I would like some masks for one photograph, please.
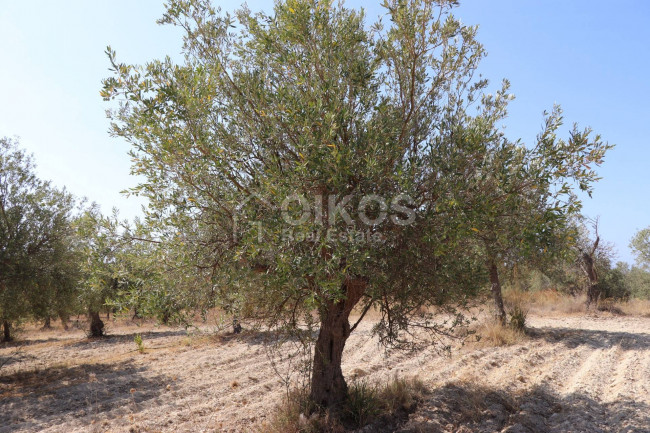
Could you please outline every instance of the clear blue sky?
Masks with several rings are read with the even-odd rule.
[[[480,24],[479,38],[489,53],[480,70],[496,86],[503,77],[510,79],[517,98],[511,105],[507,134],[530,143],[541,129],[543,112],[557,102],[563,106],[568,126],[573,122],[592,127],[608,141],[617,144],[600,171],[603,177],[592,198],[585,201],[584,211],[590,217],[600,216],[602,238],[614,243],[622,260],[633,262],[627,243],[636,230],[650,225],[650,145],[650,85],[648,79],[650,64],[650,1],[604,1],[512,0],[508,1],[465,0],[455,12],[466,24]],[[23,147],[34,153],[40,175],[78,195],[99,203],[105,212],[115,205],[126,218],[138,214],[141,201],[121,196],[120,191],[136,184],[137,180],[129,175],[128,144],[107,135],[108,124],[104,111],[107,107],[99,96],[100,82],[108,73],[104,48],[110,44],[117,52],[120,60],[137,64],[168,54],[174,56],[180,52],[181,36],[176,29],[154,24],[164,11],[161,0],[68,0],[59,2],[26,0],[0,0],[0,136],[19,136]],[[379,2],[353,0],[346,4],[366,7],[369,20],[380,13]],[[270,9],[271,0],[247,2],[252,10]],[[214,2],[229,10],[239,2]]]

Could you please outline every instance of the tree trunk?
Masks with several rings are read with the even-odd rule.
[[[99,312],[93,311],[89,311],[90,321],[90,330],[89,337],[102,337],[104,334],[104,324],[100,316]]]
[[[60,315],[59,313],[59,318],[63,327],[63,329],[67,331],[69,328],[68,324],[69,318],[66,314],[61,313]]]
[[[489,272],[490,276],[491,288],[492,293],[495,304],[495,312],[496,318],[502,325],[506,325],[507,318],[504,306],[501,287],[498,270],[496,263],[492,260],[489,265]]]
[[[241,333],[242,329],[242,327],[237,317],[233,318],[233,333],[237,334]]]
[[[51,323],[51,319],[49,316],[45,318],[43,328],[41,329],[52,329]]]
[[[595,304],[597,303],[600,293],[598,282],[598,277],[594,266],[594,262],[591,254],[583,251],[582,257],[584,265],[584,270],[588,278],[589,282],[587,292],[586,307],[588,311],[592,303]]]
[[[589,310],[591,305],[597,305],[600,294],[600,290],[598,286],[598,284],[590,284],[587,291],[586,309]]]
[[[343,350],[347,339],[351,333],[348,319],[352,310],[361,298],[367,285],[367,280],[360,279],[346,279],[342,286],[345,298],[336,302],[328,301],[320,313],[321,324],[315,348],[312,372],[310,396],[313,402],[324,408],[334,408],[344,402],[348,394],[348,389],[341,368]]]
[[[586,275],[589,281],[587,290],[586,309],[588,311],[592,303],[596,304],[600,293],[600,289],[598,283],[598,275],[595,267],[594,258],[598,249],[600,239],[598,233],[598,221],[595,221],[594,226],[596,237],[593,245],[589,251],[580,250],[582,254],[582,268]]]
[[[3,337],[2,341],[7,342],[9,342],[13,340],[12,336],[11,335],[11,325],[9,321],[5,320],[3,322]]]

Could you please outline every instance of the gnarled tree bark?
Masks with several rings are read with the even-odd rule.
[[[90,328],[89,337],[102,337],[104,334],[104,324],[100,316],[99,312],[93,311],[89,311],[90,323]]]
[[[342,286],[345,298],[335,301],[329,301],[320,312],[320,329],[315,348],[312,372],[310,396],[313,402],[323,407],[335,407],[344,402],[348,394],[348,389],[341,368],[343,349],[351,331],[349,320],[349,316],[352,310],[364,294],[367,284],[367,280],[360,278],[347,278]]]

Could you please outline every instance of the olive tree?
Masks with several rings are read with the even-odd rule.
[[[206,283],[202,291],[235,314],[278,329],[318,326],[311,372],[311,399],[327,408],[343,402],[348,392],[340,365],[346,340],[369,309],[378,308],[382,318],[373,329],[385,344],[406,344],[408,335],[442,330],[428,306],[454,305],[475,295],[485,280],[485,264],[474,239],[468,235],[472,228],[457,200],[465,186],[457,173],[468,165],[473,143],[458,138],[477,125],[485,112],[494,111],[489,98],[482,97],[488,82],[474,76],[485,49],[475,40],[476,28],[464,25],[451,14],[453,1],[411,0],[385,0],[386,23],[366,24],[364,14],[330,1],[290,0],[277,2],[271,14],[253,13],[244,6],[232,15],[215,8],[206,0],[170,1],[161,22],[185,29],[183,59],[179,65],[169,57],[140,66],[120,63],[111,47],[107,51],[114,75],[105,80],[102,95],[107,100],[117,99],[120,106],[110,112],[113,133],[132,143],[133,172],[145,179],[133,192],[149,197],[148,221],[160,228],[161,239],[186,264],[192,264]],[[360,311],[354,323],[349,323],[353,310]],[[452,314],[452,324],[461,320]]]
[[[458,131],[454,139],[463,141],[457,148],[467,155],[466,161],[457,173],[458,183],[463,186],[456,195],[469,235],[476,239],[484,258],[495,306],[496,317],[501,323],[506,324],[506,314],[502,299],[500,269],[544,263],[558,256],[563,260],[577,238],[572,222],[579,214],[581,203],[573,189],[578,189],[591,195],[594,182],[598,180],[595,168],[602,164],[605,152],[613,146],[602,142],[599,136],[592,136],[590,128],[579,130],[575,124],[566,141],[558,137],[558,131],[563,121],[561,109],[557,107],[546,115],[544,128],[533,146],[526,146],[520,142],[510,142],[497,124],[506,116],[506,101],[512,97],[503,89],[494,96],[485,96],[481,115],[466,121],[464,129]]]
[[[637,297],[650,299],[650,274],[648,271],[650,267],[650,227],[648,227],[637,231],[630,241],[629,246],[635,256],[637,266],[634,266],[629,270],[625,272],[626,278],[630,287],[632,294]]]
[[[120,289],[111,297],[110,304],[120,312],[132,311],[134,318],[151,317],[166,325],[173,324],[189,324],[189,315],[202,308],[204,313],[210,306],[206,303],[200,301],[205,288],[205,281],[200,277],[201,271],[197,274],[195,265],[186,265],[187,261],[178,256],[178,251],[171,248],[172,242],[164,242],[156,239],[169,234],[156,230],[156,225],[151,223],[147,224],[136,218],[132,225],[123,220],[119,233],[114,234],[119,246],[115,257],[121,276]]]
[[[587,311],[593,305],[597,307],[600,296],[616,298],[625,298],[627,290],[624,286],[622,273],[613,268],[613,263],[616,255],[613,244],[602,239],[599,233],[599,219],[584,219],[578,233],[575,244],[577,258],[576,262],[583,273],[585,278],[586,306]]]
[[[625,287],[627,288],[630,297],[645,299],[650,299],[650,273],[647,269],[636,266],[630,267],[626,262],[618,262],[616,268],[619,272],[623,274],[625,282]]]
[[[650,266],[650,227],[648,227],[637,231],[630,241],[629,246],[636,258],[637,265],[646,267]]]
[[[92,205],[75,222],[82,258],[80,288],[80,300],[90,319],[89,336],[99,337],[104,335],[104,324],[99,313],[103,310],[115,309],[124,313],[132,310],[134,317],[144,317],[155,316],[162,322],[181,321],[183,312],[187,307],[185,303],[177,302],[170,287],[178,283],[177,279],[170,278],[174,273],[167,272],[165,251],[157,246],[161,243],[153,239],[148,229],[137,219],[131,222],[119,218],[118,210],[114,209],[112,215],[103,215],[96,205]]]
[[[60,237],[50,248],[42,252],[34,263],[33,275],[37,276],[34,286],[34,293],[29,300],[31,317],[37,320],[43,320],[45,330],[51,327],[51,319],[56,318],[60,319],[62,326],[67,329],[67,324],[70,316],[80,312],[80,305],[79,301],[80,291],[79,283],[81,276],[80,270],[82,258],[78,240],[75,234],[73,223],[74,218],[64,221],[65,227],[61,228]]]
[[[64,190],[59,190],[35,176],[33,159],[26,152],[20,149],[16,141],[4,138],[0,142],[0,317],[3,327],[3,338],[10,341],[12,324],[27,318],[46,319],[55,314],[65,317],[74,305],[75,292],[78,262],[75,254],[73,230],[71,224],[75,203],[74,198]]]
[[[119,297],[121,291],[129,291],[133,283],[132,272],[130,268],[129,241],[123,234],[129,230],[128,223],[119,219],[116,209],[110,216],[102,215],[97,206],[93,205],[76,220],[77,235],[80,240],[82,259],[80,284],[81,288],[81,302],[87,313],[90,320],[88,335],[92,337],[100,337],[104,335],[105,325],[99,313]]]

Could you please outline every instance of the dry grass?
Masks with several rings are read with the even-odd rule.
[[[643,317],[650,318],[650,300],[638,299],[631,299],[624,302],[619,302],[615,305],[626,315],[639,316]]]
[[[310,400],[308,390],[304,388],[299,388],[293,390],[288,393],[283,403],[277,406],[275,411],[271,419],[260,426],[258,430],[261,433],[306,433],[329,432],[345,432],[344,427],[328,413],[322,414],[315,413],[316,408]]]
[[[513,306],[522,305],[526,307],[529,311],[539,315],[557,314],[564,315],[569,315],[584,314],[586,301],[585,296],[572,296],[552,289],[529,292],[524,292],[511,290],[503,292],[504,302],[508,308],[513,309]],[[617,301],[610,299],[600,299],[598,307],[599,311],[605,311],[615,314],[619,314],[644,317],[650,317],[650,300],[638,299],[632,299],[625,301]]]
[[[361,380],[352,382],[349,388],[349,397],[343,407],[336,413],[328,411],[320,412],[309,399],[309,392],[304,389],[297,389],[290,392],[284,403],[278,406],[274,415],[269,422],[263,424],[259,431],[265,433],[309,433],[342,432],[352,429],[356,429],[376,423],[384,426],[406,420],[428,392],[423,382],[416,378],[403,379],[395,378],[387,383],[379,384]]]
[[[617,300],[610,298],[603,299],[599,299],[596,307],[598,311],[608,312],[615,315],[622,315],[626,314],[619,308],[619,303]]]
[[[526,292],[512,290],[504,292],[504,302],[509,318],[509,325],[514,329],[520,331],[525,331],[526,323],[526,319],[530,310],[530,298]]]
[[[508,346],[520,343],[525,341],[527,337],[523,330],[511,327],[512,326],[504,326],[494,320],[488,320],[479,326],[476,331],[477,342],[478,346],[485,347],[493,347]]]
[[[585,300],[584,296],[571,296],[552,289],[548,289],[539,291],[525,292],[512,290],[504,292],[504,301],[506,305],[520,304],[526,305],[529,311],[540,315],[551,314],[562,314],[573,315],[585,312]]]
[[[504,326],[493,318],[488,318],[470,330],[476,337],[478,347],[494,347],[507,346],[520,343],[526,340],[526,320],[530,307],[530,293],[512,290],[503,292],[504,305],[508,316],[508,324]]]

